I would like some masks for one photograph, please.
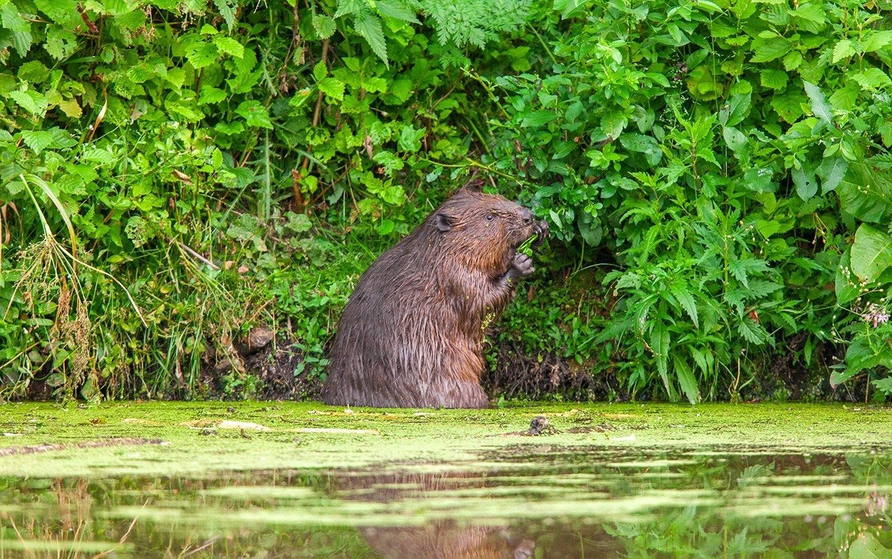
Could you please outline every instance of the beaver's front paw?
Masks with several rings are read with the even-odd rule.
[[[514,279],[532,274],[535,270],[531,257],[522,253],[517,253],[514,257],[510,268],[508,272],[509,278]]]

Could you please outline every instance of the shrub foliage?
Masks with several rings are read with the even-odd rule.
[[[317,0],[291,2],[75,0],[0,0],[0,227],[0,397],[22,397],[40,382],[62,397],[200,397],[214,384],[231,396],[253,396],[261,388],[239,353],[253,326],[271,324],[304,355],[294,376],[324,375],[324,345],[359,273],[380,251],[404,234],[474,170],[548,219],[555,233],[536,289],[547,296],[520,298],[501,331],[530,353],[556,353],[594,376],[614,379],[622,392],[679,400],[735,398],[778,355],[833,385],[859,383],[880,396],[892,394],[892,77],[892,4],[879,0],[736,0],[431,2],[426,0]]]

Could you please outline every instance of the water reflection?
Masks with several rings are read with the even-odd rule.
[[[383,465],[368,471],[270,471],[234,472],[209,478],[0,479],[0,557],[202,557],[447,558],[700,557],[892,557],[889,498],[892,493],[892,451],[880,448],[849,455],[829,449],[815,454],[783,454],[771,449],[699,449],[672,453],[541,446],[485,456],[477,463]]]

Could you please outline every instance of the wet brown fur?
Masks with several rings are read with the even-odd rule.
[[[431,214],[417,229],[379,257],[363,275],[342,315],[330,355],[329,374],[321,395],[328,404],[385,407],[487,407],[488,400],[478,381],[484,370],[483,341],[485,324],[500,314],[512,296],[515,279],[533,270],[528,258],[525,271],[517,266],[516,247],[534,233],[545,233],[545,224],[534,222],[530,211],[500,196],[462,189]]]

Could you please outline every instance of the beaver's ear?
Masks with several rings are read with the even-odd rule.
[[[480,169],[473,167],[467,182],[459,189],[472,192],[482,192],[482,189],[485,183],[485,178],[478,175]]]
[[[435,216],[435,224],[437,228],[440,232],[445,232],[450,230],[453,226],[452,218],[444,213],[437,213]]]

